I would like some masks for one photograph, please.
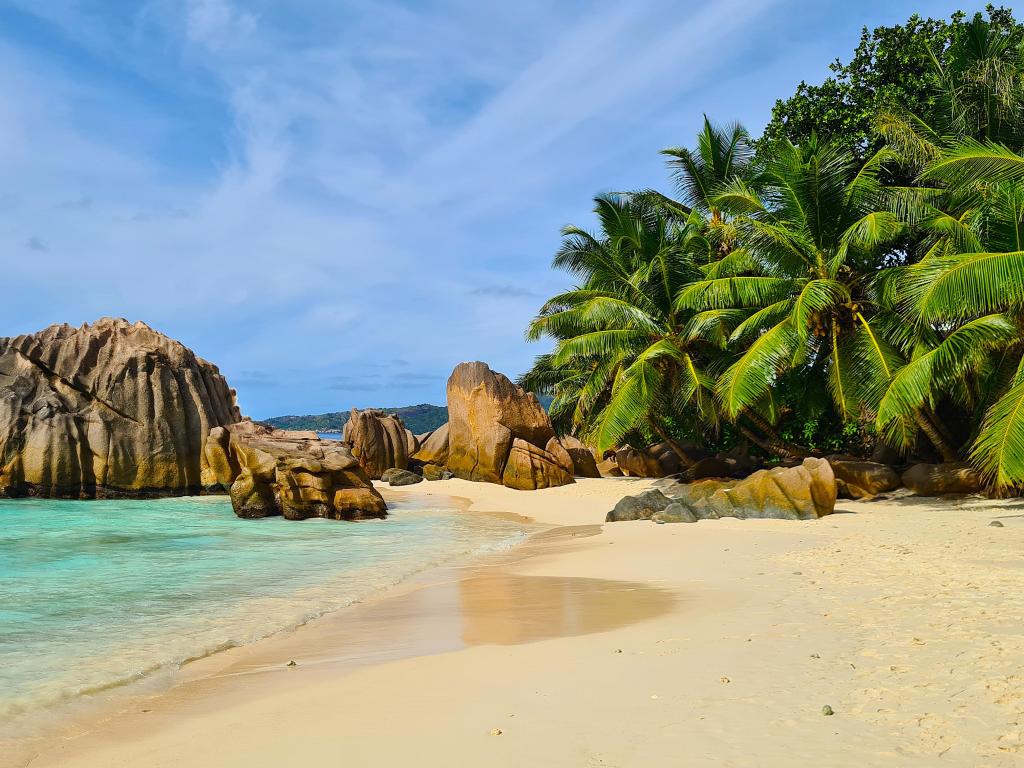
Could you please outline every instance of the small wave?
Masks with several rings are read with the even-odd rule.
[[[507,551],[527,540],[529,528],[525,524],[461,514],[454,510],[410,507],[397,511],[383,526],[336,524],[315,527],[287,521],[237,522],[229,505],[176,499],[118,503],[48,502],[47,511],[74,513],[75,532],[46,538],[47,547],[23,548],[18,542],[41,541],[40,529],[59,530],[60,514],[43,514],[36,504],[6,530],[18,534],[0,541],[1,582],[0,610],[19,639],[17,654],[0,646],[0,720],[8,725],[115,693],[118,689],[169,678],[187,663],[296,628],[364,600],[425,571],[464,558]],[[177,531],[187,531],[192,547],[186,550],[172,545]],[[127,533],[113,535],[117,527],[131,527]],[[80,544],[92,533],[88,549]]]

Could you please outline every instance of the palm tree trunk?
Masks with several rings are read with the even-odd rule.
[[[679,443],[672,439],[658,423],[655,419],[650,419],[649,423],[652,429],[661,439],[677,456],[682,464],[688,468],[694,465],[696,461]]]
[[[916,422],[920,428],[925,434],[933,445],[939,452],[944,462],[958,462],[960,458],[956,450],[946,439],[936,425],[923,410],[919,409],[914,412]]]
[[[787,458],[800,459],[808,457],[811,453],[800,446],[785,440],[779,436],[775,429],[768,421],[752,410],[748,409],[742,412],[741,416],[749,420],[766,437],[758,438],[753,431],[746,427],[740,425],[741,432],[767,452]]]

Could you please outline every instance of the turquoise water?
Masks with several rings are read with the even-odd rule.
[[[255,640],[355,602],[426,569],[462,556],[509,547],[525,538],[526,529],[521,523],[406,504],[393,505],[389,519],[355,524],[330,521],[238,520],[225,497],[191,497],[140,501],[0,500],[0,723],[8,723],[180,665],[184,661]]]

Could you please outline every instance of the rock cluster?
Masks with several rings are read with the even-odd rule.
[[[573,463],[574,475],[577,477],[596,478],[601,476],[594,452],[574,436],[562,436],[559,440],[569,455]]]
[[[616,451],[615,458],[616,465],[623,475],[631,477],[659,478],[678,473],[682,469],[679,460],[675,453],[664,443],[658,443],[643,449],[639,449],[627,446]]]
[[[746,478],[734,481],[704,480],[689,483],[673,482],[663,483],[661,488],[621,500],[606,518],[607,523],[623,520],[650,519],[662,522],[687,522],[724,517],[750,518],[813,519],[832,513],[836,499],[836,481],[829,463],[823,459],[808,458],[796,467],[781,467],[758,471]]]
[[[458,364],[447,382],[447,397],[449,413],[446,468],[461,479],[503,484],[511,488],[527,490],[564,485],[573,482],[573,460],[556,438],[549,417],[535,396],[514,385],[507,377],[490,369],[484,362]]]
[[[244,518],[259,518],[280,514],[291,521],[317,517],[339,520],[354,520],[386,517],[385,502],[347,446],[339,441],[320,440],[314,433],[298,433],[264,427],[245,421],[212,430],[206,448],[208,464],[216,473],[221,486],[228,490],[235,513]]]
[[[216,367],[173,340],[141,323],[108,318],[79,327],[56,325],[34,334],[0,340],[0,495],[81,498],[164,496],[229,492],[236,513],[245,518],[279,514],[293,520],[314,517],[349,519],[383,516],[387,507],[351,453],[342,443],[319,440],[315,433],[284,432],[258,426],[240,416],[234,393]]]
[[[234,393],[216,367],[190,350],[140,322],[105,318],[77,328],[65,324],[51,326],[37,333],[0,339],[0,495],[70,498],[197,494],[214,482],[204,465],[204,444],[210,429],[240,421]]]
[[[900,475],[890,466],[878,463],[853,459],[841,459],[829,457],[829,462],[834,472],[841,497],[856,499],[870,498],[899,488],[901,484]]]

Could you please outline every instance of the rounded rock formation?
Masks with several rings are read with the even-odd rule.
[[[240,421],[235,395],[216,366],[196,356],[190,349],[143,324],[120,319],[104,318],[77,328],[65,324],[51,326],[37,333],[0,339],[0,495],[72,498],[195,494],[219,483],[218,473],[226,477],[225,466],[209,466],[205,447],[210,430]]]
[[[406,469],[409,462],[409,447],[415,447],[415,439],[398,416],[375,410],[367,410],[361,411],[353,409],[343,431],[343,440],[351,446],[352,453],[371,479],[380,479],[385,471],[393,468]]]
[[[504,375],[494,372],[482,361],[458,364],[447,382],[447,400],[449,413],[447,469],[457,477],[468,480],[498,483],[521,490],[530,490],[573,483],[573,461],[557,440],[548,415],[534,395],[519,388]]]

